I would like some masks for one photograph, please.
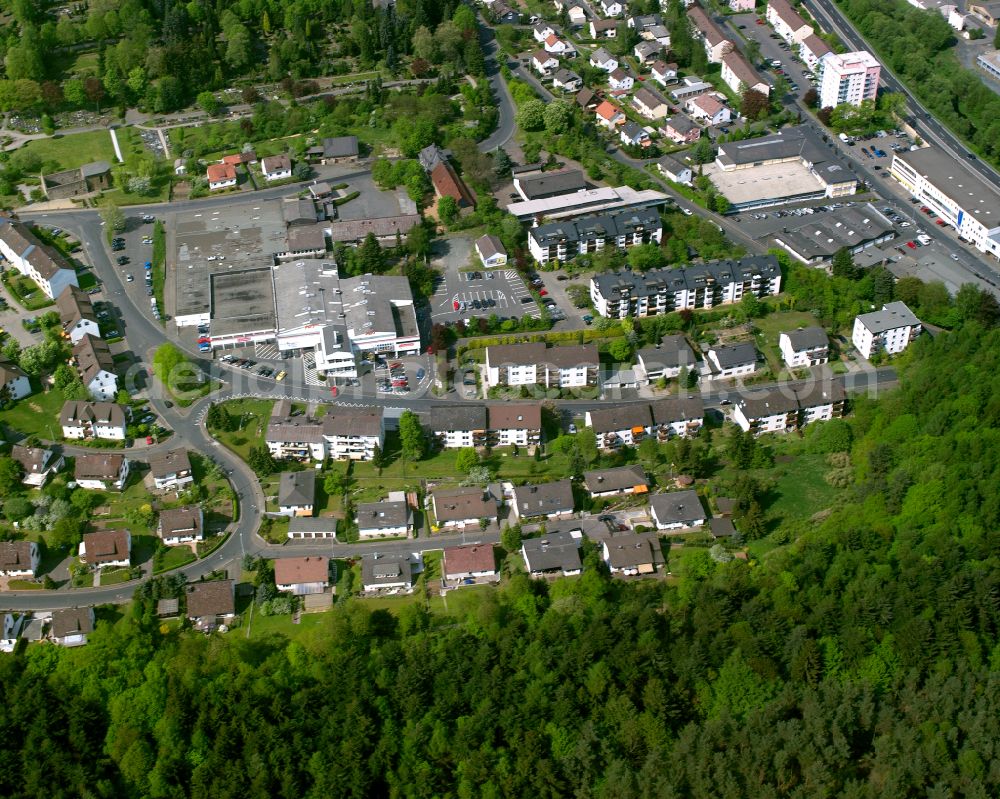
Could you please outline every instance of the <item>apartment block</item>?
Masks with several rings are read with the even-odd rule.
[[[613,214],[549,223],[530,229],[528,235],[529,250],[537,262],[542,263],[553,261],[567,261],[579,255],[598,252],[608,247],[623,249],[639,244],[660,242],[662,238],[662,224],[658,213],[651,209],[635,209]]]

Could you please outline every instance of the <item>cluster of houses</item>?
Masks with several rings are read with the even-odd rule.
[[[221,190],[235,187],[238,183],[238,170],[250,164],[258,164],[264,179],[268,184],[290,179],[293,175],[293,161],[291,156],[287,154],[268,156],[259,159],[255,151],[248,149],[241,152],[224,156],[219,162],[207,165],[206,176],[210,191]],[[360,155],[357,136],[324,137],[318,144],[307,149],[305,153],[305,160],[311,164],[336,164],[356,161]],[[183,174],[185,167],[182,158],[175,161],[175,172]]]

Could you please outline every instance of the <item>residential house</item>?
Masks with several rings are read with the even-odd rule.
[[[643,347],[637,353],[636,369],[642,384],[646,385],[662,378],[667,379],[677,378],[684,369],[689,372],[697,371],[697,360],[694,352],[684,335],[680,334],[663,335],[659,344],[653,347]]]
[[[99,322],[89,294],[75,285],[67,285],[58,297],[56,302],[63,331],[70,340],[71,344],[76,345],[85,334],[100,337]]]
[[[589,61],[590,65],[606,72],[610,73],[619,68],[619,62],[612,54],[603,47],[598,47],[591,55]]]
[[[626,120],[625,116],[618,107],[608,101],[604,101],[595,109],[596,123],[610,130],[614,130],[619,125],[623,124]]]
[[[712,63],[721,63],[723,56],[734,49],[734,42],[727,37],[701,6],[696,3],[688,8],[687,12],[692,30],[692,35],[703,43],[708,61]]]
[[[805,66],[812,72],[817,72],[821,59],[832,51],[829,45],[821,38],[817,34],[813,33],[803,38],[799,46],[799,54]]]
[[[4,395],[11,401],[15,401],[30,395],[32,391],[29,378],[19,366],[0,356],[0,396]]]
[[[596,386],[598,382],[598,355],[596,345],[572,345],[547,348],[544,342],[494,346],[488,347],[486,355],[486,389],[498,386],[539,385],[548,388],[568,388]]]
[[[742,397],[736,402],[733,411],[733,420],[744,430],[757,435],[772,432],[783,432],[797,430],[815,421],[823,421],[844,416],[846,394],[839,382],[826,385],[814,384],[807,386],[791,387],[755,392],[752,398]]]
[[[487,443],[487,432],[488,424],[486,407],[482,405],[459,405],[432,407],[423,417],[424,425],[431,433],[440,447],[444,449],[474,447],[485,447]]]
[[[28,614],[20,614],[4,613],[2,620],[2,629],[0,629],[0,652],[7,653],[12,653],[22,632],[22,627],[28,618]]]
[[[765,17],[776,33],[790,45],[800,44],[806,38],[814,33],[813,29],[792,6],[789,0],[768,0]]]
[[[620,22],[615,19],[596,19],[589,22],[590,37],[595,39],[602,38],[612,39],[617,37],[617,26]]]
[[[677,268],[649,270],[643,273],[626,270],[598,274],[591,278],[591,299],[598,314],[612,318],[641,317],[657,315],[683,309],[711,308],[718,305],[739,302],[745,294],[751,293],[760,298],[778,294],[781,287],[781,270],[776,258],[770,254],[731,260],[723,260]]]
[[[111,401],[118,392],[118,378],[114,370],[114,360],[107,342],[90,334],[84,334],[73,348],[72,358],[84,386],[96,401]]]
[[[85,533],[79,548],[79,557],[81,561],[93,569],[116,568],[126,568],[130,566],[131,550],[131,535],[127,529],[116,529]]]
[[[60,415],[60,421],[63,437],[69,439],[97,438],[123,441],[126,437],[126,408],[114,403],[102,402],[68,401],[63,406]]]
[[[552,76],[552,87],[560,89],[567,92],[578,92],[583,86],[583,82],[581,77],[574,72],[567,69],[563,68],[557,70]]]
[[[22,465],[23,473],[22,484],[39,489],[46,483],[49,476],[56,473],[64,466],[65,460],[61,455],[56,455],[51,449],[36,447],[28,447],[21,445],[14,445],[11,450],[10,457]]]
[[[258,159],[256,153],[252,150],[241,151],[241,152],[224,156],[218,163],[230,165],[234,167],[238,167],[246,164],[257,163]]]
[[[74,480],[79,488],[95,490],[123,490],[130,472],[131,462],[123,454],[94,452],[96,453],[82,453],[76,457],[74,469]]]
[[[755,90],[766,96],[770,94],[770,84],[763,80],[746,58],[737,49],[723,55],[721,71],[721,77],[733,92],[741,94],[746,90]]]
[[[274,577],[277,590],[299,596],[324,593],[329,588],[329,558],[324,556],[311,556],[285,558],[281,557],[274,559]]]
[[[576,94],[575,101],[582,109],[589,111],[595,110],[602,100],[600,96],[594,93],[591,89],[584,87]]]
[[[709,126],[724,125],[731,121],[731,110],[712,94],[704,94],[689,100],[686,105],[686,109],[693,119],[703,121]]]
[[[0,254],[16,269],[22,274],[30,278],[49,299],[56,300],[68,285],[78,286],[75,268],[65,260],[57,250],[41,242],[30,228],[19,221],[0,214]]]
[[[578,255],[599,252],[608,247],[626,249],[635,245],[662,241],[662,223],[658,214],[654,209],[647,208],[622,211],[611,214],[545,224],[529,229],[529,250],[538,263],[570,260]]]
[[[460,211],[472,210],[475,206],[475,200],[464,182],[457,174],[451,164],[446,162],[438,164],[432,171],[430,176],[436,197],[440,198],[446,196],[452,197]]]
[[[544,46],[545,51],[562,57],[573,58],[578,54],[574,46],[566,40],[561,39],[553,34],[548,37],[545,41]]]
[[[629,17],[626,24],[628,28],[633,29],[641,36],[647,31],[652,28],[663,24],[663,20],[661,14],[653,13],[654,14],[640,15]]]
[[[279,514],[291,517],[296,516],[312,516],[314,511],[316,475],[314,470],[308,469],[303,471],[291,472],[284,472],[280,475],[277,501]]]
[[[687,117],[681,114],[676,114],[664,120],[660,131],[667,138],[677,144],[690,144],[696,142],[701,136],[701,128]]]
[[[166,546],[175,546],[200,541],[204,539],[204,516],[202,508],[196,505],[188,505],[177,508],[161,510],[159,514],[157,534]]]
[[[571,0],[553,0],[553,4],[558,11],[566,10],[570,23],[574,25],[583,25],[587,20],[587,13],[582,5]]]
[[[498,403],[487,405],[489,426],[488,431],[488,444],[492,447],[512,446],[533,448],[541,442],[542,431],[541,426],[541,405],[537,403]]]
[[[292,177],[292,163],[290,157],[286,154],[280,154],[263,158],[261,162],[262,172],[264,177],[268,181],[284,180]]]
[[[533,53],[532,60],[532,66],[535,71],[544,76],[548,75],[559,66],[559,60],[553,55],[544,50],[538,50]]]
[[[16,541],[0,541],[0,575],[14,579],[32,579],[37,576],[40,559],[40,551],[37,541],[18,540]]]
[[[657,529],[662,530],[678,530],[699,527],[704,524],[707,515],[695,490],[684,490],[657,494],[650,496],[650,512]]]
[[[655,91],[645,87],[643,87],[635,92],[632,102],[636,110],[642,115],[650,119],[660,119],[666,117],[670,110],[669,106],[666,100]]]
[[[81,646],[87,644],[87,636],[94,630],[95,620],[93,608],[89,607],[80,608],[75,606],[74,608],[55,610],[52,614],[49,636],[56,645],[67,647]]]
[[[697,435],[704,423],[704,404],[701,398],[689,396],[687,397],[674,397],[657,400],[650,403],[652,422],[651,432],[662,442],[676,436],[687,438]]]
[[[593,430],[598,448],[605,450],[616,450],[624,446],[635,446],[646,436],[651,424],[650,410],[648,404],[632,404],[612,407],[604,406],[587,410],[584,417],[584,424]]]
[[[412,591],[413,557],[422,566],[419,554],[411,555],[404,553],[375,553],[362,555],[362,588],[364,592],[374,592],[378,591],[393,594]]]
[[[968,7],[970,13],[976,16],[988,25],[992,27],[997,27],[1000,22],[1000,3],[995,0],[991,0],[986,2],[980,2],[970,3]]]
[[[611,90],[616,91],[631,91],[634,85],[634,77],[629,74],[623,69],[619,67],[609,74],[608,83]]]
[[[354,408],[346,406],[328,406],[322,421],[322,432],[327,456],[335,460],[371,460],[374,456],[375,448],[384,448],[385,431],[384,409],[380,407],[368,407]]]
[[[522,485],[514,488],[511,509],[516,519],[521,520],[539,517],[544,517],[549,519],[566,517],[572,514],[574,509],[574,501],[571,480],[564,479],[549,483]]]
[[[646,29],[640,34],[642,39],[658,43],[662,49],[669,49],[671,42],[671,38],[669,30],[665,25],[655,25]]]
[[[714,377],[726,379],[753,373],[756,369],[758,354],[753,344],[748,341],[729,345],[714,345],[707,351],[707,359],[713,368]]]
[[[520,13],[506,5],[502,0],[496,0],[493,5],[491,11],[495,21],[499,24],[509,24],[514,25],[520,23]]]
[[[193,472],[187,450],[182,448],[177,448],[152,456],[149,460],[150,472],[154,483],[154,487],[158,490],[180,490],[194,482]]]
[[[233,187],[237,185],[237,175],[236,168],[230,164],[210,164],[207,168],[206,175],[210,190],[218,190]]]
[[[881,311],[858,315],[855,319],[852,335],[852,343],[864,358],[869,359],[878,351],[893,355],[903,351],[920,335],[922,329],[920,321],[901,300],[883,304]]]
[[[671,155],[667,155],[660,158],[656,165],[663,176],[672,181],[684,185],[691,185],[692,183],[694,174],[691,166],[679,160],[676,156]]]
[[[273,405],[264,440],[272,457],[276,459],[316,460],[321,462],[327,455],[326,440],[323,434],[323,422],[301,415],[292,417],[290,400],[278,400]]]
[[[813,326],[780,333],[779,338],[779,348],[785,363],[790,368],[798,368],[814,366],[824,364],[829,361],[829,342],[826,332],[822,328]]]
[[[670,83],[675,83],[678,78],[678,65],[675,63],[670,63],[659,60],[652,65],[651,72],[652,79],[664,86]]]
[[[232,579],[205,581],[188,584],[185,591],[188,618],[194,622],[199,629],[213,629],[218,623],[230,623],[235,617],[235,583]]]
[[[326,137],[322,141],[321,163],[325,165],[343,163],[356,160],[359,155],[359,148],[357,136]]]
[[[439,163],[446,163],[451,156],[451,151],[443,149],[434,143],[421,150],[418,154],[418,160],[426,173],[430,174]]]
[[[621,576],[650,575],[655,573],[664,562],[663,554],[656,536],[632,533],[610,537],[602,541],[602,557],[612,575]]]
[[[709,520],[709,533],[715,540],[724,539],[732,539],[739,535],[732,519],[727,517],[717,517]]]
[[[626,5],[616,0],[600,0],[599,4],[602,12],[607,17],[618,17],[622,16],[626,9]]]
[[[542,21],[533,26],[533,38],[539,43],[543,43],[551,36],[557,34],[557,29],[546,22]]]
[[[568,531],[547,534],[539,538],[523,539],[521,553],[528,573],[533,577],[549,576],[559,574],[570,576],[579,574],[582,570],[582,562],[579,551],[583,535],[578,531]]]
[[[448,488],[434,489],[431,494],[431,503],[438,528],[454,528],[463,529],[468,527],[479,528],[482,518],[494,523],[498,516],[497,502],[490,492],[479,487],[469,487],[465,488]]]
[[[620,139],[623,145],[634,147],[648,147],[651,143],[650,133],[633,121],[629,120],[623,125],[619,131]]]
[[[359,539],[366,540],[393,537],[409,536],[413,531],[413,519],[409,504],[404,500],[384,501],[372,503],[362,503],[357,506],[356,519],[359,531]]]
[[[643,65],[656,61],[664,49],[664,45],[656,40],[640,41],[633,49],[634,54],[639,63]]]
[[[445,548],[443,552],[443,577],[446,582],[454,582],[460,584],[465,581],[474,582],[483,578],[496,578],[498,574],[494,549],[491,544],[473,544]]]
[[[493,268],[505,266],[508,260],[506,250],[499,238],[490,234],[485,234],[475,241],[475,248],[477,253],[484,268]]]
[[[289,540],[336,540],[337,524],[337,519],[333,517],[292,517],[289,522],[288,535]]]
[[[754,11],[756,3],[755,0],[728,0],[729,9],[737,13],[745,13]]]
[[[611,496],[639,494],[644,494],[648,492],[649,484],[644,469],[638,465],[633,465],[606,469],[586,471],[583,476],[583,484],[592,499]]]

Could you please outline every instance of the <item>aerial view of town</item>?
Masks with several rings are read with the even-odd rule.
[[[0,0],[0,659],[1,797],[173,798],[675,799],[997,797],[1000,786],[1000,0],[280,0],[193,2]]]

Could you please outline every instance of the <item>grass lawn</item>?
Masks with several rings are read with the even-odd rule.
[[[101,587],[105,586],[118,584],[126,582],[131,579],[131,569],[114,569],[101,572]]]
[[[260,615],[259,609],[255,608],[250,623],[250,639],[260,638],[273,634],[280,634],[292,639],[296,639],[314,634],[318,634],[329,621],[331,612],[311,613],[301,613],[298,624],[293,624],[291,615],[266,616]],[[246,636],[246,623],[249,618],[248,611],[244,616],[244,626],[234,633]]]
[[[39,310],[54,305],[53,301],[46,296],[32,279],[12,271],[6,271],[3,276],[3,282],[15,299],[19,303],[26,309],[30,311]]]
[[[245,460],[251,447],[263,444],[264,436],[273,404],[272,400],[243,399],[226,401],[223,405],[231,418],[230,430],[222,431],[211,429],[211,434],[233,452]]]
[[[829,507],[840,491],[826,482],[823,477],[831,468],[824,455],[814,454],[802,454],[794,457],[793,461],[786,463],[777,463],[770,471],[772,477],[777,479],[774,489],[775,499],[768,509],[769,515],[777,517],[782,521],[793,519],[807,519],[819,511]]]
[[[15,580],[9,580],[8,586],[9,590],[39,590],[43,589],[43,584],[40,582],[36,582],[28,580]]]
[[[780,333],[784,331],[792,331],[800,327],[820,326],[815,317],[810,313],[798,311],[779,311],[754,320],[754,326],[757,330],[755,337],[758,348],[766,357],[773,373],[777,375],[785,368],[778,344]]]
[[[83,290],[87,290],[94,287],[97,283],[96,278],[90,270],[86,270],[77,274],[79,288]]]
[[[175,547],[168,547],[164,550],[158,551],[155,557],[153,573],[159,573],[175,569],[193,561],[197,558],[192,551],[186,546],[177,546]]]
[[[9,427],[28,436],[35,435],[46,440],[57,440],[61,435],[61,428],[58,422],[58,418],[65,400],[59,389],[52,388],[47,392],[33,394],[18,401],[12,408],[0,412],[0,420]]]
[[[25,149],[38,155],[43,160],[43,171],[50,172],[75,168],[91,162],[104,160],[112,164],[118,163],[108,130],[100,130],[61,136],[57,133],[55,137],[30,141],[25,145]]]

